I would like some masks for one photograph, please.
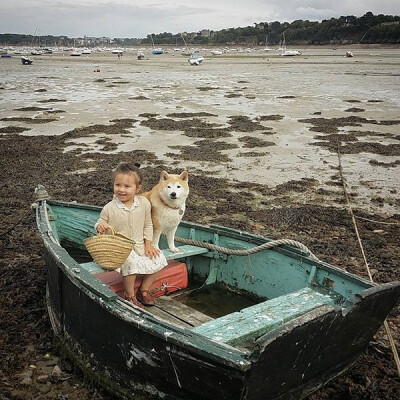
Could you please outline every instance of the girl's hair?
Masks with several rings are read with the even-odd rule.
[[[116,168],[113,173],[113,179],[118,173],[128,174],[133,173],[131,174],[136,174],[137,180],[137,185],[141,185],[143,180],[143,175],[140,169],[140,164],[138,163],[125,162],[121,162]]]

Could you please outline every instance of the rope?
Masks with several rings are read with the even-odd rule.
[[[4,236],[10,232],[19,224],[24,220],[27,215],[31,213],[31,208],[29,208],[27,212],[23,214],[23,216],[13,225],[7,230],[1,233],[0,232],[0,237]]]
[[[358,216],[355,216],[355,218],[371,222],[379,224],[388,225],[393,225],[400,226],[400,223],[396,222],[388,222],[378,221],[362,217]]]
[[[46,190],[43,185],[39,185],[35,188],[36,200],[37,201],[46,200],[50,198]],[[27,211],[19,220],[6,231],[0,233],[0,237],[4,236],[13,230],[17,225],[21,223],[28,214],[32,212],[30,211],[35,208],[38,205],[34,202]]]
[[[180,237],[175,237],[175,240],[182,243],[195,246],[200,247],[230,255],[243,256],[253,254],[264,250],[283,245],[289,245],[303,250],[311,258],[318,261],[318,258],[303,244],[299,242],[289,239],[282,239],[271,241],[255,247],[249,249],[241,250],[236,250],[223,247],[209,243],[196,240],[188,239]]]
[[[368,263],[363,246],[359,233],[357,225],[349,197],[346,188],[347,184],[344,177],[341,161],[340,149],[338,147],[337,151],[339,162],[339,171],[343,187],[345,199],[350,213],[356,234],[357,238],[364,260],[368,275],[371,282],[374,282],[369,268]],[[386,319],[385,318],[384,325],[389,341],[394,358],[396,365],[399,377],[400,377],[400,361],[396,346]]]

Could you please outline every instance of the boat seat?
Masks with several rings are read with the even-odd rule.
[[[193,331],[209,338],[215,341],[232,345],[239,345],[250,340],[253,340],[293,319],[314,309],[324,305],[333,305],[334,299],[328,295],[323,294],[309,287],[248,307],[242,310],[216,319],[193,328]]]
[[[185,258],[191,256],[197,255],[204,254],[210,251],[201,247],[189,245],[184,245],[182,246],[178,246],[181,252],[176,253],[169,251],[171,250],[164,249],[163,252],[167,260],[173,260]],[[83,263],[79,264],[79,266],[92,274],[96,274],[101,273],[106,271],[92,261],[92,262]]]

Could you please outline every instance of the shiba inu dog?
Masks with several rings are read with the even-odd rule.
[[[183,171],[180,175],[170,174],[163,170],[160,175],[160,180],[158,184],[154,186],[151,190],[142,194],[151,202],[152,208],[152,219],[154,232],[153,235],[153,245],[158,246],[159,240],[162,233],[166,236],[169,249],[174,252],[179,252],[179,250],[175,245],[174,241],[177,228],[185,212],[185,203],[189,193],[188,178],[188,171]]]

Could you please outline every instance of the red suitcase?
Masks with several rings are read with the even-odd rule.
[[[180,289],[186,288],[188,284],[188,276],[186,264],[175,260],[168,261],[168,265],[158,272],[156,279],[150,288],[150,290],[154,290],[153,297],[158,297],[168,293],[174,292]],[[124,290],[122,276],[123,275],[116,271],[110,271],[108,272],[104,272],[94,275],[97,278],[108,285],[115,293],[122,297],[124,296]],[[137,290],[142,281],[142,276],[138,275],[135,281],[135,290]]]

